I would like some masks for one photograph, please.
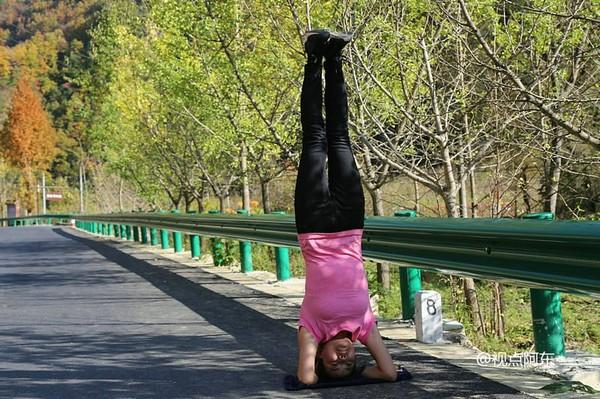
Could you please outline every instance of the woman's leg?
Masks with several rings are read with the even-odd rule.
[[[359,174],[353,154],[348,131],[348,104],[346,87],[343,74],[341,57],[337,54],[328,57],[325,63],[326,86],[325,91],[326,127],[329,161],[329,173],[328,180],[329,188],[336,213],[336,229],[340,231],[364,227],[364,195]]]
[[[296,225],[298,233],[317,232],[331,232],[332,220],[331,204],[327,180],[325,173],[325,167],[327,155],[327,140],[322,113],[322,74],[321,57],[309,57],[309,61],[305,67],[301,98],[301,119],[303,134],[302,152],[296,184],[295,195],[295,205]]]

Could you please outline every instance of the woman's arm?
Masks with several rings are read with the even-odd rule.
[[[314,384],[318,381],[318,377],[315,371],[315,364],[318,348],[318,344],[310,332],[306,328],[300,327],[298,333],[298,341],[299,355],[297,377],[301,382],[308,385]]]
[[[368,367],[363,370],[362,375],[369,378],[379,379],[391,381],[395,381],[397,377],[397,371],[390,354],[384,344],[376,324],[375,324],[365,343],[366,346],[376,362],[375,366]]]

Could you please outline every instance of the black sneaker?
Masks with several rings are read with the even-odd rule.
[[[328,42],[330,35],[329,31],[323,29],[319,30],[314,30],[306,32],[302,37],[306,53],[310,56],[313,55],[319,57],[323,56],[325,54],[327,42]]]
[[[325,53],[325,57],[331,59],[335,58],[339,58],[343,49],[346,45],[352,41],[353,37],[353,33],[349,32],[329,32],[329,39],[327,42]]]

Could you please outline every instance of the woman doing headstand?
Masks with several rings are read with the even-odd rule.
[[[298,334],[299,356],[297,378],[305,384],[315,384],[319,378],[342,378],[352,375],[356,369],[354,342],[358,341],[365,345],[376,361],[376,365],[362,370],[362,376],[393,381],[396,377],[396,368],[376,326],[376,321],[370,306],[367,282],[362,257],[361,245],[364,222],[364,196],[348,133],[348,109],[346,88],[342,70],[341,51],[352,38],[351,34],[331,32],[320,30],[307,32],[304,37],[307,56],[301,99],[301,120],[303,132],[303,145],[295,193],[295,211],[298,236],[306,266],[306,280],[305,295],[301,309]],[[325,57],[325,101],[326,123],[322,115],[322,61]]]

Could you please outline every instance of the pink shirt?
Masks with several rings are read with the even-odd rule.
[[[352,341],[358,340],[364,344],[375,323],[375,318],[370,305],[367,280],[362,258],[361,242],[363,229],[356,229],[333,233],[305,233],[297,235],[306,266],[305,294],[301,309],[299,326],[306,328],[318,342],[326,342],[341,331],[349,331],[352,335]]]

